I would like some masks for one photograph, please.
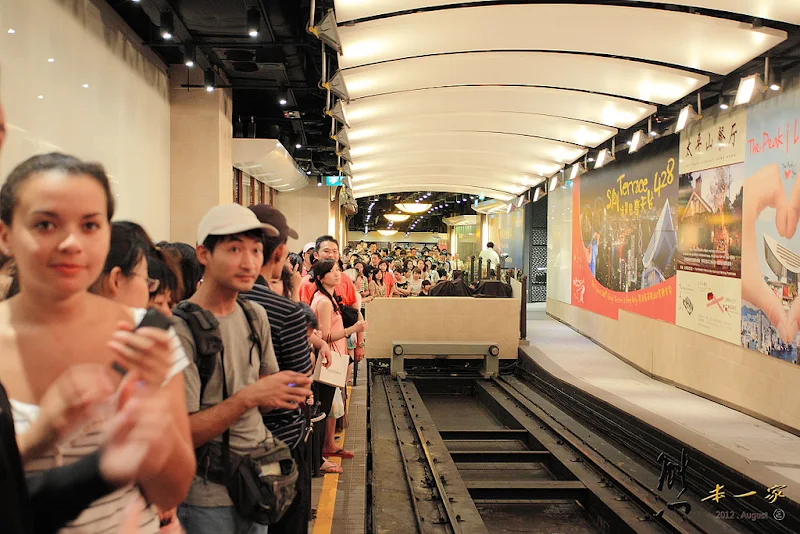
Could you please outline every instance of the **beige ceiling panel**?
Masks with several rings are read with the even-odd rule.
[[[397,172],[403,169],[429,165],[458,165],[476,167],[491,167],[504,170],[519,176],[522,184],[526,180],[535,180],[537,176],[550,176],[563,168],[563,164],[549,160],[526,157],[520,154],[511,152],[500,153],[475,150],[452,150],[450,151],[426,151],[397,153],[374,157],[364,156],[351,165],[356,181],[362,174],[365,179],[376,173],[382,173],[389,170]]]
[[[520,157],[533,158],[560,163],[571,163],[585,154],[588,149],[552,140],[500,133],[480,132],[436,132],[377,138],[353,144],[351,151],[354,166],[365,157],[373,158],[393,154],[402,154],[425,151],[443,152],[452,151],[479,151],[502,154],[509,153],[517,153]]]
[[[376,63],[430,55],[482,51],[558,51],[626,57],[672,65],[725,75],[785,40],[786,32],[765,27],[753,29],[751,25],[725,19],[678,12],[623,6],[566,4],[515,4],[472,7],[422,12],[382,19],[341,27],[339,31],[343,52],[338,65],[343,69]],[[666,47],[664,40],[654,37],[653,28],[658,28],[658,35],[668,35],[670,42],[680,45]],[[602,33],[602,38],[598,38],[598,28],[614,29]]]
[[[591,123],[547,115],[506,112],[463,112],[461,113],[437,113],[421,116],[406,117],[402,115],[380,120],[371,121],[354,126],[347,131],[347,137],[353,147],[377,138],[418,133],[485,131],[550,139],[593,148],[617,134],[618,129]]]
[[[527,191],[529,187],[504,184],[496,184],[488,182],[480,176],[460,176],[455,178],[451,176],[421,176],[407,178],[403,176],[399,176],[390,181],[358,186],[354,184],[353,193],[356,198],[367,196],[391,193],[411,192],[415,193],[423,190],[430,191],[475,194],[482,194],[490,198],[496,198],[502,200],[509,200]]]
[[[656,107],[631,100],[584,92],[542,87],[508,86],[459,86],[435,88],[417,91],[389,94],[355,100],[344,106],[349,122],[355,128],[363,123],[402,116],[409,117],[434,113],[477,112],[510,112],[551,115],[596,123],[618,128],[626,129],[656,112]]]
[[[794,24],[800,24],[800,2],[793,0],[645,0],[651,2],[663,4],[671,4],[717,10],[723,12],[744,14],[765,19],[786,22]],[[449,6],[458,3],[456,0],[335,0],[335,4],[337,20],[341,22],[431,7]],[[473,0],[475,3],[488,0]]]
[[[553,87],[607,94],[667,105],[698,89],[710,81],[706,76],[668,67],[628,60],[587,55],[538,52],[484,52],[422,57],[343,70],[345,82],[351,99],[391,93],[439,87],[470,85],[507,85]]]

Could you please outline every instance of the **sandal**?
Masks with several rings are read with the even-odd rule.
[[[339,474],[343,473],[342,467],[332,462],[326,460],[322,467],[320,468],[320,472],[326,474]]]
[[[327,452],[323,451],[323,455],[328,456],[336,456],[345,459],[352,459],[354,456],[353,452],[350,451],[343,448],[341,448],[336,451],[332,452]]]

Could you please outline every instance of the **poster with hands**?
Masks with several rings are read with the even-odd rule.
[[[800,313],[800,301],[797,297],[800,272],[800,234],[797,227],[800,216],[800,182],[797,178],[797,165],[800,160],[800,92],[793,91],[752,106],[748,111],[742,214],[742,325],[741,342],[744,347],[796,364]]]

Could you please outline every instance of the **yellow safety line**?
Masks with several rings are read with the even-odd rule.
[[[338,487],[339,473],[330,473],[324,475],[322,487],[317,508],[317,515],[313,525],[312,534],[328,534],[331,532],[335,508],[336,495]],[[328,460],[340,466],[343,458],[330,456]],[[348,415],[352,390],[352,386],[348,386],[347,407]],[[345,429],[336,435],[341,436],[341,447],[344,448],[345,438]]]

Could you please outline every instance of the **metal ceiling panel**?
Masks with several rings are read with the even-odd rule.
[[[481,51],[558,51],[627,57],[725,75],[784,41],[788,35],[784,31],[764,27],[753,29],[751,25],[725,19],[678,12],[624,6],[564,4],[514,4],[485,6],[422,12],[382,19],[340,27],[339,33],[343,49],[338,65],[343,69],[376,63],[429,55]],[[666,46],[662,39],[653,38],[653,28],[681,46]],[[598,28],[614,29],[604,32],[598,39]]]
[[[651,3],[667,4],[716,10],[722,12],[743,14],[769,20],[785,22],[800,25],[800,2],[792,0],[645,0]],[[335,0],[336,15],[338,22],[342,22],[432,7],[443,7],[461,3],[455,0]],[[471,0],[476,3],[489,0]]]
[[[429,151],[478,151],[502,154],[515,152],[521,156],[562,163],[571,163],[585,154],[587,149],[562,142],[502,133],[482,132],[435,132],[433,133],[418,133],[400,136],[376,138],[351,147],[351,153],[354,159],[354,166],[358,164],[363,156],[375,157],[393,154]]]
[[[510,85],[552,87],[585,91],[630,98],[664,105],[668,105],[707,84],[710,79],[706,76],[663,66],[621,59],[587,55],[541,52],[483,52],[430,56],[347,69],[342,72],[351,99],[383,94],[439,87],[467,85]]]
[[[403,115],[367,122],[351,128],[346,132],[351,149],[374,138],[412,134],[416,133],[486,131],[549,139],[593,148],[617,134],[617,129],[592,123],[548,115],[507,112],[467,112],[451,113],[435,113],[410,117]]]
[[[408,152],[371,156],[362,156],[357,163],[352,163],[351,168],[356,177],[356,181],[364,181],[377,174],[388,170],[395,171],[421,166],[442,164],[449,165],[459,165],[475,167],[491,167],[504,170],[517,175],[521,183],[534,180],[537,176],[550,176],[563,168],[563,164],[550,160],[526,156],[512,152],[491,152],[475,150],[434,151],[428,150],[416,152]]]
[[[348,120],[354,128],[364,123],[400,116],[406,117],[436,113],[451,113],[467,111],[478,112],[512,112],[551,115],[596,123],[623,129],[628,128],[656,112],[656,107],[631,100],[584,92],[542,87],[502,86],[461,86],[457,87],[442,87],[416,91],[383,95],[355,100],[344,106]]]

